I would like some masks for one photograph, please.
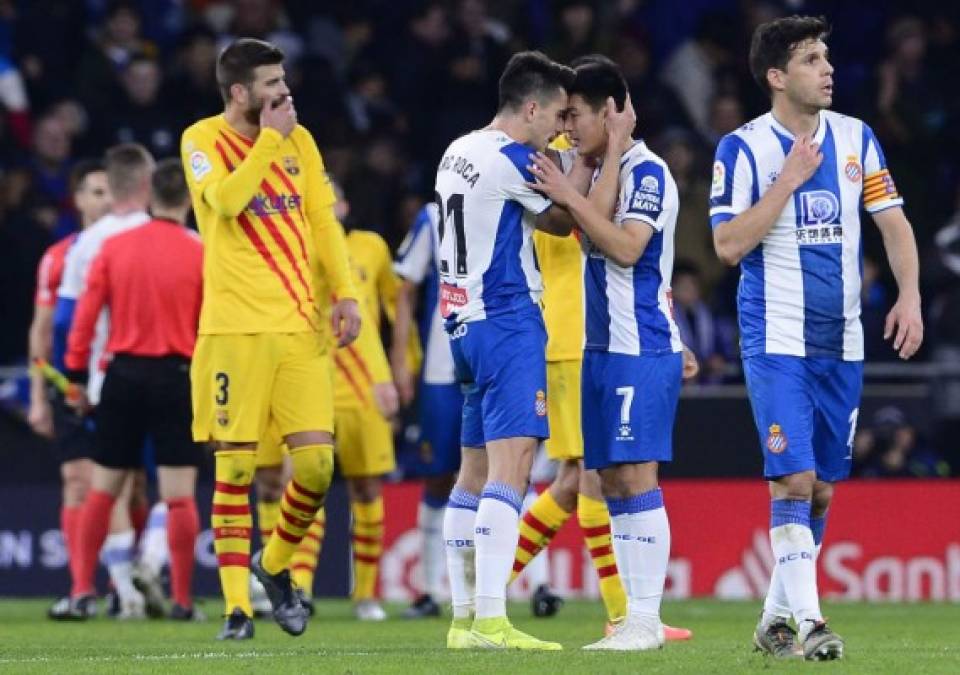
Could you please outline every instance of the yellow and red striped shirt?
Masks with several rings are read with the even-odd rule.
[[[235,131],[222,114],[196,122],[184,132],[180,148],[198,226],[204,245],[204,298],[199,327],[199,334],[288,333],[321,330],[315,279],[320,274],[339,297],[357,297],[351,277],[343,232],[332,213],[335,198],[317,146],[309,132],[299,124],[286,139],[273,129],[263,128],[254,142]]]

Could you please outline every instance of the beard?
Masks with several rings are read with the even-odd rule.
[[[250,124],[255,126],[259,125],[261,113],[266,102],[264,98],[256,97],[251,94],[252,98],[248,107],[244,112],[244,119]],[[286,100],[287,96],[280,96],[270,102],[270,105],[275,108],[282,104]]]

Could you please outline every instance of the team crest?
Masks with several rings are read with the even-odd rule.
[[[216,411],[216,420],[218,425],[222,427],[226,427],[229,423],[229,418],[228,413],[225,409],[221,409]]]
[[[284,170],[291,175],[298,175],[300,171],[299,167],[297,163],[296,157],[292,156],[284,156],[283,159]]]
[[[773,423],[768,429],[769,434],[766,441],[767,448],[774,454],[780,454],[786,450],[788,443],[787,439],[779,424]]]
[[[844,172],[849,181],[855,183],[860,183],[862,176],[862,168],[856,157],[852,155],[847,157],[847,162],[845,166]]]
[[[547,415],[547,404],[545,392],[542,390],[538,390],[536,393],[535,404],[535,410],[537,415],[542,417]]]

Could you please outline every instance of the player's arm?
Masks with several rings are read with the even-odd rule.
[[[37,359],[49,361],[52,349],[53,314],[55,309],[48,303],[36,302],[34,316],[30,326],[28,337],[28,349],[31,364]],[[28,414],[28,421],[31,427],[36,433],[48,437],[52,436],[53,430],[51,407],[46,395],[46,387],[43,375],[34,368],[30,369],[30,404]]]
[[[623,110],[617,111],[613,97],[607,98],[605,112],[605,125],[608,132],[608,142],[600,174],[591,187],[589,181],[594,171],[582,160],[576,162],[571,172],[571,178],[578,173],[586,173],[587,179],[588,191],[579,190],[581,194],[587,194],[589,200],[599,213],[612,220],[615,212],[620,190],[619,181],[619,166],[627,140],[631,138],[636,124],[636,116],[629,93],[627,94]]]
[[[365,308],[361,309],[362,325],[356,342],[348,348],[356,349],[360,357],[370,371],[372,383],[372,391],[375,402],[382,415],[386,418],[392,417],[398,410],[398,397],[381,339],[377,323]]]
[[[419,290],[431,267],[435,265],[431,232],[437,218],[437,207],[433,204],[427,204],[418,213],[415,221],[398,249],[394,270],[400,281],[397,290],[390,354],[390,362],[402,404],[407,405],[412,402],[415,391],[415,377],[407,357],[407,349],[413,337]]]
[[[75,316],[70,328],[64,361],[69,379],[82,385],[86,383],[92,342],[94,337],[96,323],[102,309],[107,302],[108,292],[108,248],[105,246],[93,261],[87,275],[86,286],[77,301]]]
[[[911,358],[920,348],[923,338],[923,326],[919,285],[919,265],[917,248],[913,230],[901,207],[892,207],[872,214],[873,219],[881,232],[885,251],[899,290],[898,299],[886,317],[883,339],[894,337],[893,346],[903,360]]]
[[[414,376],[408,364],[407,349],[412,332],[418,291],[418,285],[410,281],[403,279],[397,289],[394,320],[392,324],[392,336],[390,352],[390,363],[402,404],[407,405],[413,400],[414,392]]]
[[[735,266],[766,237],[796,190],[810,178],[824,159],[819,146],[808,136],[802,136],[796,140],[786,158],[780,174],[773,184],[755,204],[739,210],[735,202],[743,195],[749,195],[751,178],[747,176],[749,169],[737,160],[741,152],[736,146],[742,141],[732,136],[727,136],[721,141],[714,166],[714,184],[711,193],[711,220],[715,250],[720,260],[726,265]]]

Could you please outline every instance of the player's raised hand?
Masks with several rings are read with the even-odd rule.
[[[809,135],[803,135],[796,139],[791,149],[787,155],[778,180],[786,180],[794,191],[805,183],[816,171],[824,159],[819,144],[814,142]]]
[[[607,131],[611,139],[619,145],[633,134],[637,121],[637,117],[629,93],[625,97],[624,107],[622,111],[618,111],[615,103],[612,97],[607,97],[604,119]]]
[[[686,381],[692,380],[694,378],[698,375],[700,369],[698,361],[694,353],[684,345],[682,355],[682,379]]]
[[[392,382],[374,384],[372,393],[377,407],[383,417],[389,419],[397,413],[399,407],[398,400],[398,393],[396,388]]]
[[[901,296],[886,317],[884,332],[884,340],[894,337],[892,346],[902,360],[908,360],[917,352],[922,343],[924,330],[920,306],[919,296],[913,297]]]
[[[333,332],[338,341],[338,348],[351,344],[357,337],[361,326],[361,318],[357,301],[351,298],[346,298],[338,301],[333,308],[331,318]]]
[[[269,102],[265,102],[261,110],[260,119],[260,124],[261,128],[272,128],[279,132],[285,138],[291,134],[297,123],[297,118],[292,97],[288,95],[280,99]]]
[[[543,153],[538,152],[529,156],[531,163],[527,168],[534,175],[534,181],[526,183],[528,187],[543,193],[560,206],[564,206],[569,203],[571,197],[577,194],[577,190],[560,168]]]

